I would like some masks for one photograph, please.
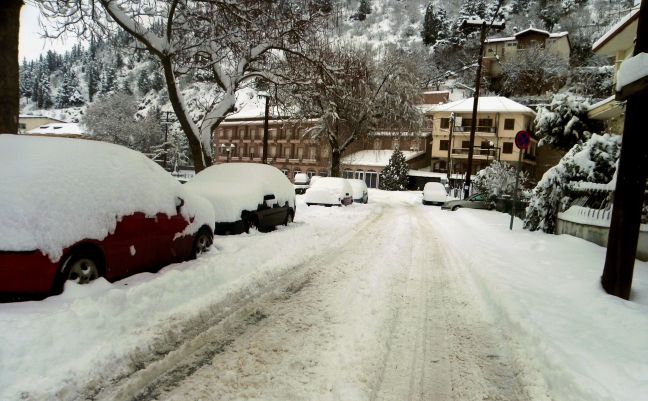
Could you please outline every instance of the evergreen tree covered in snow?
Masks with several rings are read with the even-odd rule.
[[[479,171],[474,177],[473,184],[478,192],[485,193],[490,197],[505,195],[513,195],[515,187],[516,174],[516,168],[508,163],[499,161],[494,161],[487,167]],[[529,177],[524,171],[520,172],[519,186],[523,187]]]
[[[57,108],[64,108],[72,106],[78,106],[83,105],[84,99],[80,92],[78,80],[73,71],[70,71],[64,75],[62,84],[57,94],[55,103]]]
[[[600,131],[601,126],[600,123],[589,119],[587,113],[590,104],[585,98],[568,93],[554,95],[551,104],[547,107],[543,106],[539,107],[534,123],[536,134],[540,137],[539,146],[550,144],[557,148],[567,150],[576,144],[587,140],[592,132]]]
[[[52,107],[54,103],[53,103],[51,86],[49,76],[45,71],[40,77],[38,84],[37,99],[37,104],[39,108],[44,108],[46,109]]]
[[[531,198],[526,213],[524,228],[532,231],[539,230],[549,233],[555,233],[557,213],[570,203],[569,184],[576,181],[581,181],[605,184],[609,183],[612,179],[616,170],[616,163],[619,156],[621,141],[621,136],[608,134],[602,135],[594,134],[586,142],[575,145],[561,160],[559,164],[547,171],[532,192]]]
[[[99,69],[97,63],[90,58],[86,66],[86,72],[85,76],[87,87],[88,95],[88,99],[90,102],[94,100],[95,95],[99,92],[99,86],[100,80]]]
[[[447,16],[444,10],[440,8],[436,11],[432,2],[427,5],[423,23],[423,30],[421,31],[421,35],[424,44],[428,46],[436,44],[437,41],[447,38],[447,27],[448,23]]]
[[[388,163],[381,174],[380,185],[380,189],[392,191],[403,190],[407,189],[408,179],[408,174],[409,168],[402,152],[397,148],[392,154]]]
[[[101,75],[100,86],[100,93],[105,95],[111,93],[115,89],[116,81],[116,73],[115,69],[110,66],[104,68],[104,70]]]
[[[151,89],[151,84],[149,78],[149,73],[146,69],[142,69],[139,74],[137,81],[137,87],[139,92],[142,96],[148,93]]]

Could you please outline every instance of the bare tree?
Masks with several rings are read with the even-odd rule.
[[[321,64],[289,62],[295,75],[299,75],[298,84],[284,85],[280,90],[294,102],[297,113],[303,118],[317,117],[316,124],[306,132],[313,139],[325,140],[329,147],[331,157],[330,172],[331,176],[340,176],[340,159],[351,144],[378,129],[397,131],[416,131],[422,126],[422,115],[416,106],[420,90],[416,66],[407,62],[407,56],[398,50],[394,49],[385,50],[377,59],[371,58],[368,52],[350,46],[330,47],[323,46],[319,58],[323,60]]]
[[[507,95],[512,95],[529,94],[538,95],[547,90],[556,90],[563,86],[568,76],[568,61],[551,51],[539,46],[531,46],[522,51],[518,51],[514,57],[502,63],[503,75],[502,88],[502,92]]]
[[[171,104],[181,126],[187,137],[197,172],[211,164],[213,149],[212,135],[214,130],[235,108],[235,92],[259,75],[273,80],[273,73],[265,68],[269,59],[282,57],[283,52],[300,53],[302,43],[319,27],[322,15],[319,7],[311,7],[311,2],[304,0],[283,0],[278,2],[262,0],[142,0],[135,2],[128,0],[41,0],[40,5],[44,14],[58,20],[56,35],[68,30],[79,34],[110,35],[120,28],[130,35],[161,63]],[[208,107],[200,124],[192,120],[177,81],[177,76],[198,69],[208,71],[212,76],[218,93]]]
[[[18,133],[19,100],[19,75],[18,46],[19,28],[20,10],[23,5],[23,0],[4,0],[0,6],[0,50],[0,93],[0,133]]]

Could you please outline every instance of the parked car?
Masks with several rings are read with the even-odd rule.
[[[212,242],[213,212],[207,201],[186,191],[183,185],[157,164],[140,153],[117,145],[80,139],[37,137],[3,134],[0,138],[0,158],[2,162],[0,200],[0,296],[5,300],[40,298],[63,291],[66,279],[83,284],[102,276],[112,282],[124,277],[144,271],[154,271],[168,264],[194,258],[209,249]]]
[[[294,183],[295,193],[298,194],[304,194],[309,187],[310,179],[307,174],[303,173],[296,173],[294,179]]]
[[[347,179],[336,177],[321,177],[312,184],[305,194],[305,201],[308,206],[314,205],[335,206],[349,205],[353,203],[352,188]]]
[[[433,204],[442,205],[447,201],[448,195],[445,187],[442,183],[438,182],[427,182],[424,187],[423,194],[423,199],[422,201],[423,205],[435,205]]]
[[[185,185],[188,189],[210,201],[213,207],[215,215],[215,233],[220,235],[235,234],[249,232],[250,228],[256,228],[262,232],[272,231],[277,225],[287,225],[293,221],[296,212],[295,193],[292,183],[281,171],[270,165],[255,163],[227,163],[209,167],[199,173]]]
[[[455,200],[449,201],[444,203],[441,208],[443,209],[455,211],[460,208],[486,209],[491,210],[495,209],[495,205],[494,201],[488,198],[487,194],[480,193],[473,195],[466,199],[460,200]]]
[[[366,204],[368,201],[368,189],[366,184],[364,180],[358,179],[348,179],[352,189],[353,203],[361,203]]]

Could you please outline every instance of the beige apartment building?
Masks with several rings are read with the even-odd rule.
[[[530,131],[536,113],[530,108],[504,97],[479,97],[476,128],[471,175],[486,167],[494,160],[506,161],[513,164],[517,163],[521,151],[513,144],[516,133],[523,130]],[[466,173],[468,168],[468,157],[472,119],[473,99],[469,98],[427,108],[426,113],[432,120],[432,133],[431,168],[433,172],[441,172],[462,175]],[[522,154],[523,169],[535,173],[537,141],[532,135],[531,145]]]
[[[538,46],[552,52],[568,62],[571,50],[568,32],[563,32],[551,33],[547,31],[535,28],[529,28],[515,34],[514,36],[497,38],[487,38],[485,42],[485,46],[483,62],[484,74],[490,77],[495,78],[502,75],[502,69],[501,64],[515,57],[519,51],[523,51],[534,46]]]
[[[631,10],[631,11],[593,44],[593,50],[596,54],[609,57],[614,60],[614,78],[615,84],[617,74],[622,62],[633,55],[634,49],[634,41],[637,30],[639,15],[639,6]],[[625,102],[620,102],[615,100],[615,95],[612,93],[610,97],[599,102],[591,106],[588,112],[588,117],[592,119],[603,121],[608,131],[621,134],[623,129],[624,119]]]

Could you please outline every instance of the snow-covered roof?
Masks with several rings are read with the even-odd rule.
[[[84,131],[78,124],[74,123],[52,123],[48,124],[45,124],[26,132],[29,134],[54,135],[76,135],[80,136],[84,135]]]
[[[551,38],[558,38],[566,36],[570,33],[566,31],[551,33],[544,30],[533,28],[529,28],[519,32],[513,36],[504,37],[496,38],[489,38],[484,41],[487,43],[497,43],[502,42],[513,41],[517,40],[517,37],[521,35],[526,33],[535,32],[547,35]]]
[[[551,34],[548,31],[532,27],[530,27],[526,29],[519,32],[514,35],[516,37],[529,33],[533,32],[538,33],[549,36]]]
[[[65,121],[47,116],[43,115],[42,115],[21,114],[19,116],[20,119],[47,119],[63,123],[65,123]]]
[[[350,155],[343,157],[340,163],[344,165],[367,166],[383,167],[388,164],[389,160],[393,153],[393,150],[361,150]],[[402,151],[406,161],[409,161],[425,153],[424,151]]]
[[[639,12],[639,7],[634,9],[618,22],[591,46],[595,53],[606,54],[612,54],[617,50],[621,50],[615,47],[626,45],[629,47],[633,45],[634,36],[636,31],[636,21],[638,20]],[[613,39],[619,37],[618,43],[614,47]],[[615,48],[606,49],[608,44]],[[632,24],[635,29],[625,29],[631,26]]]
[[[648,78],[648,53],[641,53],[623,61],[617,74],[616,92],[621,92],[625,86],[627,86],[637,81]]]
[[[484,113],[489,112],[516,113],[522,113],[530,115],[535,115],[534,111],[528,107],[514,101],[505,97],[480,97],[478,103],[478,112]],[[469,98],[431,107],[427,110],[430,112],[456,112],[461,113],[472,112],[473,108],[473,98]]]
[[[409,176],[418,177],[430,177],[443,179],[447,178],[447,174],[445,173],[427,171],[419,170],[409,170],[408,173]]]

